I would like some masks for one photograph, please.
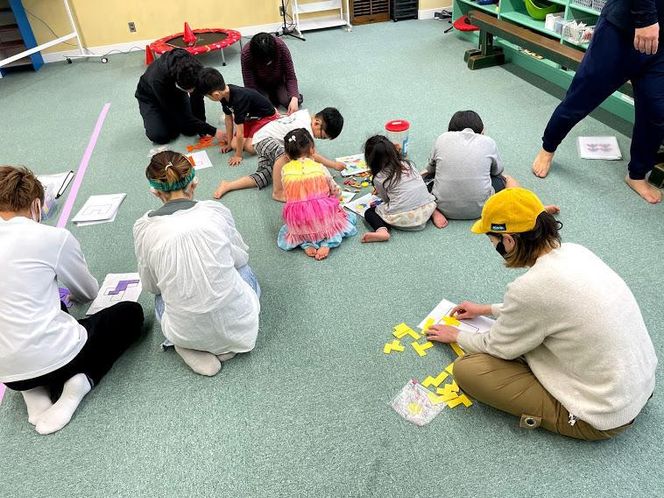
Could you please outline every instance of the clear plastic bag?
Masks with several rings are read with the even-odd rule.
[[[393,409],[406,420],[420,426],[424,426],[433,420],[443,409],[446,405],[444,403],[436,404],[432,402],[430,397],[432,393],[421,385],[416,379],[411,379],[395,397],[391,403]]]

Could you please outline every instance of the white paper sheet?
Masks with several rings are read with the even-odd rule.
[[[120,194],[94,195],[90,197],[72,220],[73,223],[90,222],[110,222],[114,220],[118,210],[126,196],[125,192]]]
[[[105,278],[102,284],[98,295],[93,302],[85,315],[91,315],[116,304],[120,302],[128,301],[137,302],[142,291],[142,286],[138,273],[125,273],[121,274],[108,274]]]
[[[482,316],[471,319],[461,320],[461,324],[457,328],[473,333],[481,333],[488,332],[495,322],[495,320]],[[439,324],[442,320],[444,316],[450,316],[451,310],[457,305],[447,300],[443,299],[418,325],[420,329],[424,328],[425,323],[429,318],[433,318],[435,324]]]
[[[194,169],[197,170],[205,169],[213,167],[213,165],[206,150],[201,150],[186,155],[194,165]]]
[[[616,136],[605,136],[603,137],[578,137],[577,144],[579,155],[583,159],[606,160],[618,160],[622,159],[622,156]]]
[[[363,154],[354,154],[356,155],[345,156],[337,158],[336,157],[336,161],[346,164],[346,169],[341,172],[341,176],[346,177],[369,171],[369,168],[366,162]]]
[[[372,204],[377,205],[383,202],[379,197],[370,193],[361,197],[346,203],[344,207],[356,213],[361,216],[364,216],[366,210],[370,208]]]

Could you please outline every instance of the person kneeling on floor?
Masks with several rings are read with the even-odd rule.
[[[236,228],[231,212],[218,201],[193,201],[197,180],[192,164],[183,154],[166,150],[153,156],[145,172],[152,192],[164,205],[147,213],[135,223],[133,230],[138,269],[144,288],[155,295],[155,311],[164,335],[189,367],[198,374],[212,376],[219,372],[224,361],[254,349],[259,325],[259,304],[260,288],[256,278],[248,264],[248,248]]]
[[[21,392],[27,408],[28,420],[41,435],[58,431],[68,424],[83,398],[104,376],[123,353],[141,334],[144,317],[139,303],[122,302],[79,321],[69,315],[60,303],[58,286],[67,287],[73,300],[84,302],[94,299],[99,289],[97,281],[90,273],[78,242],[68,230],[40,224],[45,191],[32,172],[24,168],[5,166],[0,168],[0,275],[4,276],[0,292],[0,379],[9,389]]]
[[[448,326],[433,326],[427,333],[429,339],[445,343],[458,342],[467,355],[456,360],[454,367],[456,381],[462,390],[479,401],[521,418],[521,426],[527,428],[540,427],[569,437],[586,440],[610,439],[630,427],[654,392],[657,361],[654,348],[634,296],[624,281],[596,255],[581,245],[561,242],[559,231],[561,226],[532,192],[522,188],[508,188],[489,198],[482,211],[482,218],[472,226],[473,233],[486,234],[509,268],[527,268],[527,272],[508,285],[502,304],[482,305],[466,301],[455,307],[451,313],[461,320],[483,315],[493,315],[498,319],[487,333],[473,334]]]

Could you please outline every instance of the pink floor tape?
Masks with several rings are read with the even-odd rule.
[[[88,167],[90,159],[92,155],[111,104],[107,102],[103,107],[100,113],[86,149],[80,163],[68,197],[61,214],[57,223],[57,227],[64,227],[68,221],[74,204]],[[5,393],[6,388],[4,384],[0,384],[0,403],[1,403]]]
[[[80,163],[69,194],[66,202],[61,213],[57,223],[57,227],[65,227],[68,221],[79,190],[85,175],[94,149],[110,107],[111,103],[106,103],[103,107],[100,113],[86,149]]]

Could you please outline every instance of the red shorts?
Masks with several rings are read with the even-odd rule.
[[[277,119],[281,117],[278,112],[271,116],[261,118],[257,120],[251,120],[245,121],[244,126],[244,139],[252,138],[256,132],[268,123]]]

